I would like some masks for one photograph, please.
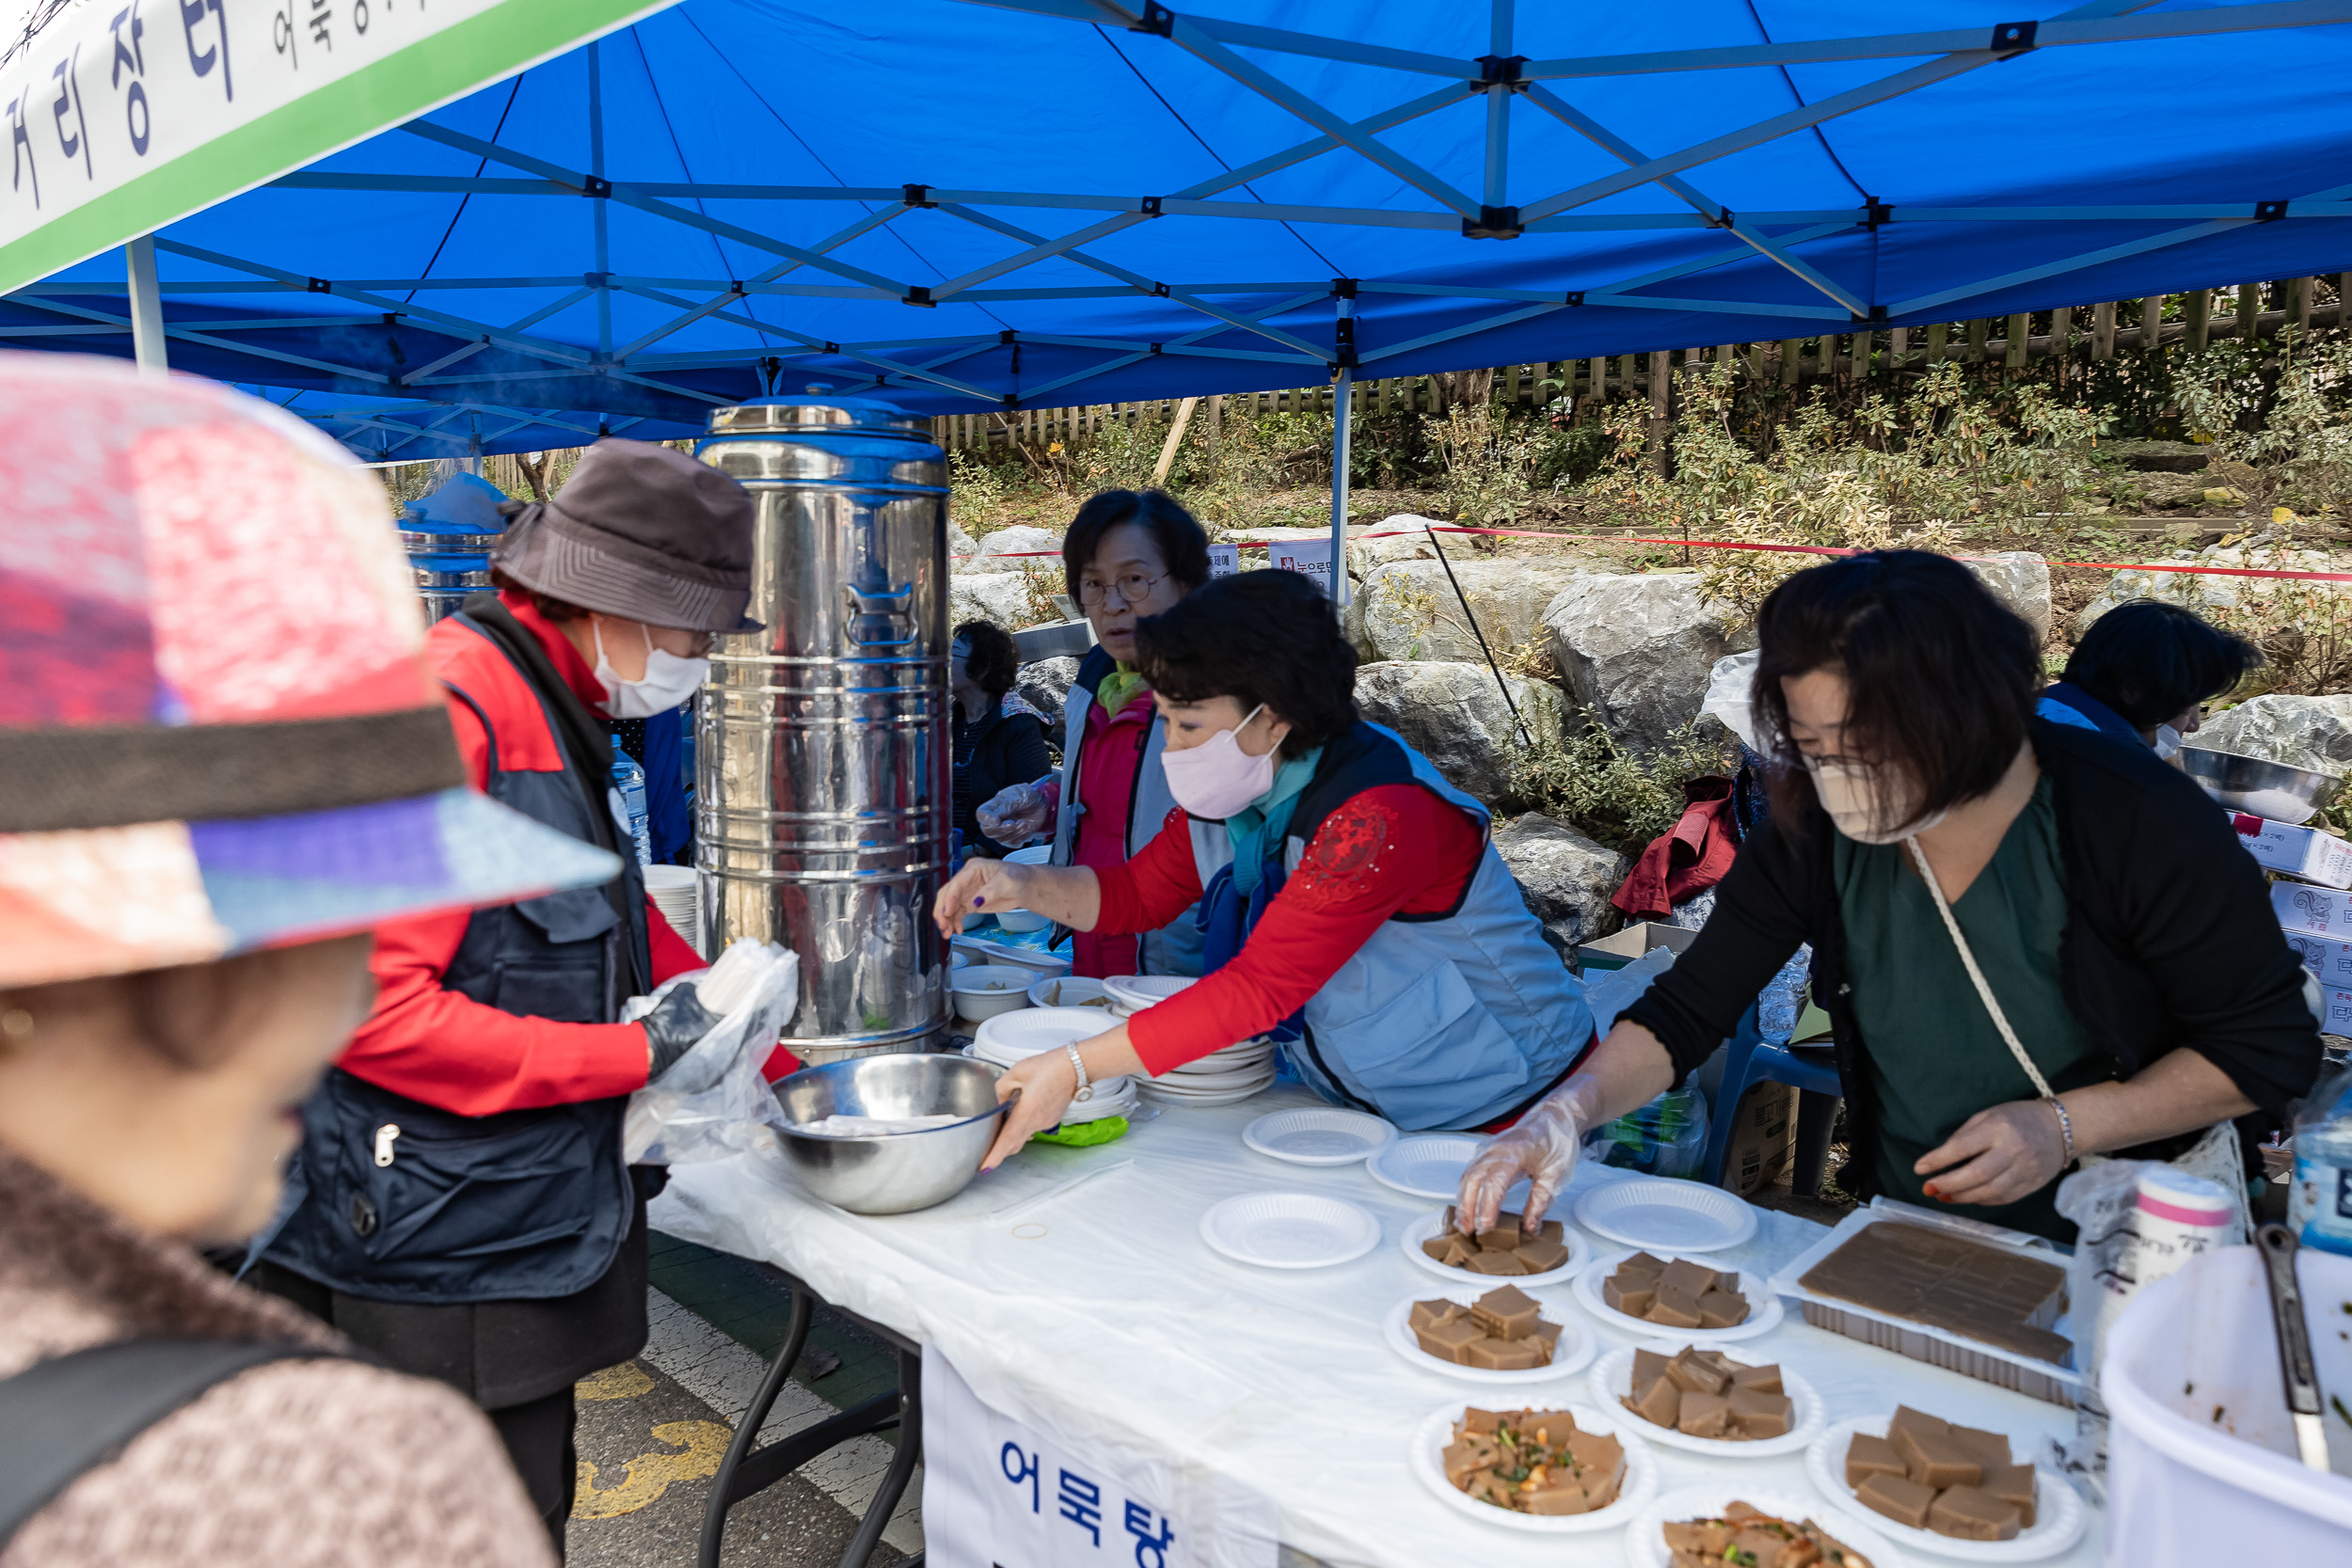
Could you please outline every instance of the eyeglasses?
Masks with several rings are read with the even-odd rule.
[[[1157,584],[1172,574],[1163,573],[1156,577],[1147,577],[1137,572],[1120,576],[1111,584],[1096,578],[1082,578],[1079,587],[1079,599],[1082,604],[1090,607],[1098,607],[1104,603],[1110,589],[1115,586],[1124,603],[1130,606],[1141,603]]]

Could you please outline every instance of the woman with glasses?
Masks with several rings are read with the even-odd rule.
[[[1122,866],[1154,839],[1174,804],[1162,765],[1165,744],[1149,682],[1136,667],[1136,620],[1168,610],[1209,579],[1208,540],[1197,520],[1163,491],[1097,493],[1079,509],[1062,545],[1068,586],[1092,626],[1098,643],[1082,661],[1065,703],[1064,759],[1059,774],[1008,787],[977,808],[977,823],[988,835],[1009,847],[1051,832],[1054,865]],[[1171,921],[1137,934],[1075,933],[1073,971],[1083,976],[1200,973],[1201,938],[1189,909]]]
[[[1026,908],[1092,935],[1148,928],[1191,904],[1201,911],[1206,978],[1093,1037],[1022,1062],[998,1082],[999,1099],[1020,1094],[987,1158],[993,1166],[1056,1122],[1096,1078],[1168,1071],[1236,1041],[1274,1033],[1296,1074],[1328,1101],[1372,1112],[1408,1131],[1487,1128],[1513,1118],[1561,1082],[1593,1043],[1593,1019],[1580,987],[1552,952],[1491,841],[1489,814],[1392,733],[1360,720],[1353,696],[1357,659],[1321,591],[1299,573],[1273,570],[1222,578],[1136,628],[1139,657],[1165,721],[1166,773],[1175,800],[1159,834],[1127,865],[1059,867],[973,861],[941,892],[934,912],[944,930],[975,910]]]

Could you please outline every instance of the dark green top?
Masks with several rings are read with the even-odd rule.
[[[1834,870],[1847,938],[1851,1001],[1880,1120],[1879,1181],[1888,1196],[2073,1243],[2075,1228],[2054,1211],[2056,1181],[2014,1204],[1995,1206],[1941,1204],[1926,1196],[1913,1164],[1980,1109],[2039,1096],[1978,995],[1931,895],[1901,844],[1867,847],[1837,834]],[[2089,1040],[2066,1004],[2059,980],[2059,939],[2067,918],[2067,898],[2050,780],[2044,776],[1985,868],[1952,909],[1994,997],[2044,1077],[2058,1093],[2110,1078],[2113,1063]]]

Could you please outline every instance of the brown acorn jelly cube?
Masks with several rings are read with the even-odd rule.
[[[1683,1392],[1671,1379],[1661,1376],[1625,1402],[1629,1409],[1652,1424],[1669,1429],[1677,1428],[1680,1418]]]
[[[1481,1330],[1466,1318],[1459,1318],[1430,1329],[1416,1331],[1417,1342],[1424,1352],[1439,1359],[1459,1365],[1468,1365],[1468,1348],[1485,1337]]]
[[[1846,1454],[1845,1480],[1848,1486],[1859,1489],[1865,1480],[1875,1474],[1908,1478],[1908,1466],[1899,1452],[1885,1439],[1856,1433],[1851,1438]]]
[[[1935,1533],[1959,1539],[1978,1541],[2002,1541],[2015,1538],[2021,1528],[2018,1510],[1977,1487],[1962,1485],[1942,1492],[1931,1506],[1927,1527]]]
[[[1685,1392],[1681,1399],[1676,1429],[1686,1434],[1700,1437],[1720,1438],[1727,1435],[1730,1420],[1730,1401],[1724,1396],[1708,1393]]]
[[[1730,1377],[1713,1361],[1687,1347],[1666,1363],[1665,1374],[1686,1391],[1715,1395],[1725,1394],[1730,1385]]]
[[[1778,1364],[1742,1366],[1735,1364],[1730,1370],[1731,1383],[1734,1389],[1746,1389],[1756,1392],[1777,1394],[1786,1392]]]
[[[1937,1496],[1935,1490],[1902,1476],[1874,1473],[1866,1477],[1856,1489],[1858,1500],[1877,1513],[1915,1528],[1926,1528],[1930,1511]]]
[[[1695,1299],[1715,1289],[1718,1283],[1716,1271],[1686,1259],[1677,1259],[1663,1266],[1660,1279],[1661,1288],[1676,1290]]]
[[[1466,1348],[1466,1364],[1479,1369],[1513,1370],[1530,1370],[1540,1364],[1540,1348],[1533,1339],[1506,1340],[1488,1336],[1472,1340]]]
[[[1523,1276],[1529,1272],[1524,1263],[1511,1251],[1478,1250],[1470,1256],[1462,1266],[1470,1272],[1487,1276]]]
[[[1632,1317],[1645,1318],[1655,1304],[1655,1286],[1644,1277],[1629,1281],[1622,1272],[1602,1281],[1603,1303],[1612,1309]]]
[[[1696,1305],[1703,1328],[1712,1330],[1737,1326],[1746,1321],[1750,1310],[1749,1304],[1744,1297],[1735,1292],[1715,1289],[1697,1298]]]
[[[1699,1328],[1703,1321],[1697,1306],[1696,1299],[1682,1292],[1661,1285],[1646,1316],[1647,1321],[1667,1326],[1684,1328]]]
[[[1531,1273],[1548,1272],[1565,1265],[1570,1258],[1569,1250],[1559,1242],[1539,1238],[1529,1238],[1519,1243],[1512,1251],[1528,1266]]]
[[[1523,1337],[1531,1328],[1541,1313],[1537,1302],[1517,1287],[1505,1285],[1488,1291],[1477,1299],[1470,1308],[1470,1317],[1486,1333],[1500,1339],[1510,1340]]]
[[[1979,1487],[1982,1491],[2019,1511],[2021,1528],[2031,1529],[2036,1523],[2038,1496],[2034,1466],[2029,1464],[2019,1464],[1988,1470]]]
[[[1413,1302],[1408,1316],[1408,1326],[1416,1330],[1433,1327],[1459,1317],[1468,1315],[1468,1308],[1449,1300],[1436,1299]]]
[[[1735,1386],[1728,1396],[1733,1422],[1750,1438],[1764,1439],[1786,1435],[1793,1427],[1793,1402],[1788,1395],[1743,1389]]]

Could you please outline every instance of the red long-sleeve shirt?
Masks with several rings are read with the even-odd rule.
[[[1149,1071],[1157,1075],[1230,1044],[1262,1034],[1301,1007],[1392,914],[1443,913],[1455,906],[1477,869],[1485,835],[1473,817],[1416,784],[1388,784],[1367,789],[1344,802],[1320,823],[1300,862],[1234,959],[1191,987],[1129,1020],[1129,1040]],[[1095,867],[1102,893],[1097,931],[1137,931],[1163,926],[1202,895],[1184,812],[1179,808],[1142,852],[1123,865]]]
[[[459,911],[395,920],[378,927],[371,968],[379,988],[375,1006],[338,1060],[346,1070],[383,1088],[456,1114],[474,1116],[613,1097],[644,1086],[649,1051],[643,1025],[561,1022],[505,1012],[444,988],[441,981],[462,941],[470,914]],[[508,769],[558,770],[565,760],[529,689],[496,648],[453,621],[443,621],[427,636],[427,650],[437,671],[484,705],[497,731],[501,765]],[[567,640],[519,594],[501,594],[506,610],[536,636],[565,683],[591,706],[606,699],[605,689]],[[648,898],[646,911],[654,984],[705,965]],[[448,703],[457,743],[474,787],[483,788],[488,779],[489,737],[470,706],[453,698]]]

